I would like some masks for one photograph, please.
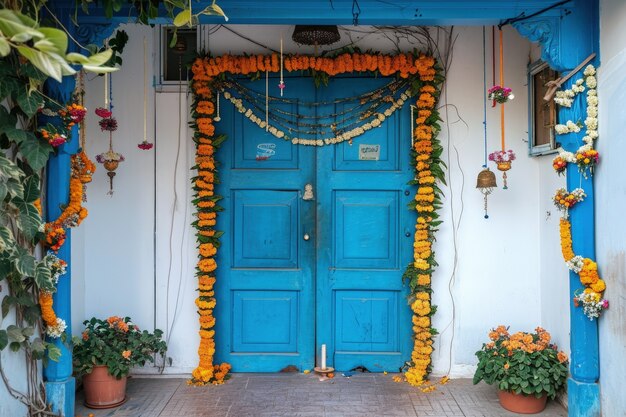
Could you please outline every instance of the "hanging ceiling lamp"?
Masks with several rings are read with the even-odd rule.
[[[317,46],[320,45],[329,45],[338,42],[340,39],[340,35],[337,26],[304,25],[296,25],[292,37],[293,41],[301,45]]]

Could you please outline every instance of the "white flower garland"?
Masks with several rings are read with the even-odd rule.
[[[583,73],[585,77],[584,80],[587,90],[587,116],[584,122],[586,129],[585,135],[582,139],[584,144],[580,146],[576,153],[566,151],[561,148],[557,157],[571,163],[578,163],[576,155],[592,149],[594,141],[599,137],[598,130],[598,106],[596,71],[594,65],[588,65],[585,69]],[[578,79],[571,90],[558,91],[554,100],[558,105],[566,107],[571,107],[573,99],[577,94],[585,90],[582,79]],[[557,134],[578,133],[581,129],[581,125],[568,120],[565,125],[558,124],[554,127]]]
[[[561,106],[570,108],[573,102],[574,97],[585,90],[584,84],[584,79],[580,78],[574,84],[571,89],[564,90],[556,92],[554,100],[557,104]]]
[[[229,91],[224,92],[223,96],[233,104],[239,113],[241,113],[253,123],[257,124],[260,128],[267,129],[267,131],[278,138],[290,141],[294,144],[298,144],[310,146],[321,146],[335,144],[350,140],[363,134],[367,131],[373,128],[380,127],[387,117],[389,117],[402,107],[406,100],[412,96],[411,90],[407,89],[399,98],[394,101],[392,105],[383,112],[375,114],[373,120],[356,127],[332,138],[318,139],[314,139],[294,138],[290,137],[283,131],[274,126],[268,124],[265,119],[254,114],[253,110],[244,106],[242,99],[234,97]]]

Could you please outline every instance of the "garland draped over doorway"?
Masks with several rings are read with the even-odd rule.
[[[441,206],[441,191],[436,183],[444,181],[443,163],[441,159],[442,149],[437,137],[440,119],[436,107],[443,81],[442,73],[433,57],[415,53],[405,53],[394,55],[355,53],[340,53],[334,57],[317,57],[301,55],[284,57],[284,68],[289,72],[306,71],[318,80],[345,73],[364,72],[374,75],[395,76],[409,81],[410,96],[417,97],[411,153],[415,168],[415,178],[409,183],[418,187],[411,207],[418,212],[414,242],[414,262],[408,265],[402,278],[410,287],[409,305],[413,312],[414,349],[404,379],[413,386],[423,385],[431,369],[433,337],[437,332],[432,326],[431,317],[436,309],[431,303],[431,277],[436,264],[432,247],[435,232],[440,223],[437,212]],[[214,292],[217,265],[215,258],[219,245],[219,237],[224,233],[215,230],[217,213],[223,209],[218,205],[221,197],[213,192],[217,179],[217,171],[214,156],[221,143],[227,138],[223,135],[215,135],[214,122],[219,79],[224,75],[246,75],[257,78],[263,73],[276,73],[281,70],[279,55],[266,55],[206,57],[197,58],[193,64],[191,86],[194,96],[192,111],[196,155],[195,166],[198,174],[192,178],[197,221],[192,222],[197,231],[199,258],[196,269],[199,295],[196,300],[200,325],[199,366],[192,372],[191,385],[222,384],[230,369],[230,364],[213,364],[215,352],[215,318],[212,314],[216,304]]]

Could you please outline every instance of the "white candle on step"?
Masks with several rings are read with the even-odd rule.
[[[326,346],[327,345],[323,344],[321,346],[321,368],[322,370],[326,370]]]

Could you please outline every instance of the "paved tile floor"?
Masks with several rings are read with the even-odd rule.
[[[470,379],[456,379],[430,393],[424,393],[404,383],[392,382],[392,374],[357,374],[349,378],[339,375],[331,380],[320,381],[315,375],[293,374],[234,374],[231,379],[221,386],[195,387],[187,386],[185,379],[159,378],[131,378],[128,383],[128,401],[118,408],[105,410],[91,410],[83,406],[82,392],[78,393],[76,401],[76,417],[88,417],[92,412],[94,417],[280,417],[377,417],[381,416],[478,417],[512,417],[521,415],[509,412],[500,407],[494,387],[482,383],[474,386]],[[556,402],[550,401],[545,411],[537,416],[544,417],[567,417],[567,411]]]

